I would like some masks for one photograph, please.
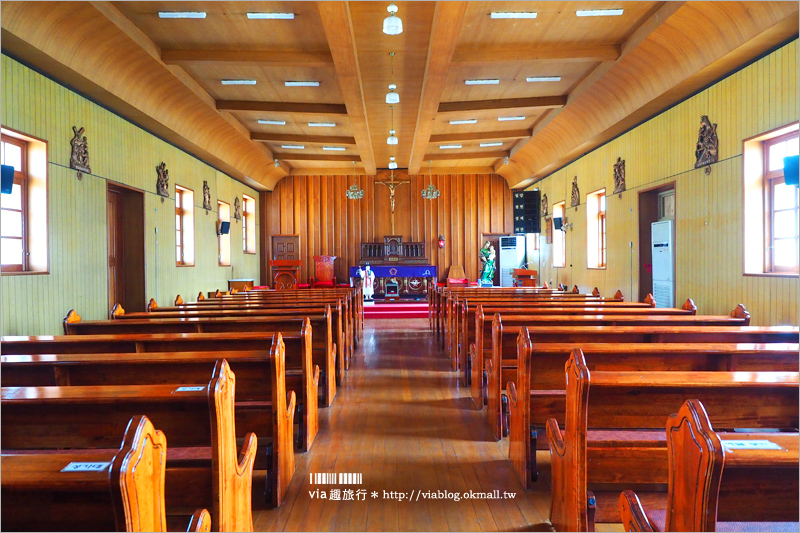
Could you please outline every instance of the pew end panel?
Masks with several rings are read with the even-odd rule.
[[[293,437],[293,419],[296,406],[296,397],[293,391],[287,395],[285,387],[285,348],[281,334],[276,332],[271,351],[271,358],[274,362],[275,372],[272,373],[272,379],[273,399],[272,403],[273,413],[273,442],[274,452],[272,456],[273,464],[274,481],[272,485],[272,504],[277,508],[282,502],[295,470],[294,444]]]
[[[740,318],[744,320],[744,325],[749,327],[750,323],[750,314],[747,310],[744,305],[740,303],[736,307],[731,313],[730,317],[736,318]]]
[[[206,509],[202,509],[195,512],[192,517],[187,532],[200,532],[207,533],[211,531],[211,525],[212,523],[210,513]]]
[[[62,321],[65,335],[69,334],[69,325],[71,324],[78,323],[82,320],[80,316],[74,309],[70,309],[65,317]]]
[[[619,503],[620,513],[623,527],[626,532],[654,532],[658,531],[648,517],[638,496],[634,491],[626,490],[620,494]]]
[[[126,313],[124,309],[119,303],[115,303],[110,314],[110,319],[116,319],[117,317],[122,316]]]
[[[531,427],[530,412],[530,402],[528,394],[530,387],[531,343],[527,328],[521,328],[517,338],[519,367],[517,384],[509,382],[506,389],[509,400],[509,417],[510,421],[509,434],[509,458],[520,482],[525,489],[530,488],[532,482],[537,480],[537,470],[532,467],[536,450]]]

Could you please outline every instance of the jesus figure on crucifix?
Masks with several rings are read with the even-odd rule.
[[[389,194],[391,210],[391,224],[392,232],[394,235],[395,229],[394,221],[395,203],[395,192],[396,188],[402,185],[411,183],[411,180],[403,180],[395,181],[393,171],[390,177],[390,181],[380,181],[374,182],[383,185],[389,188],[390,193]]]

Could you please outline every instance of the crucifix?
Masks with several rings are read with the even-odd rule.
[[[411,183],[411,180],[403,180],[395,181],[393,171],[390,177],[390,181],[380,181],[374,182],[383,185],[389,188],[390,193],[389,193],[391,209],[391,231],[393,235],[395,232],[395,222],[394,218],[395,208],[395,189],[402,185]]]

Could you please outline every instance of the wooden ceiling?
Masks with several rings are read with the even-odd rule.
[[[404,30],[399,36],[384,35],[382,28],[388,2],[3,2],[2,6],[2,49],[72,86],[250,185],[269,190],[286,174],[352,173],[355,160],[357,172],[371,174],[388,165],[390,156],[410,172],[498,172],[514,187],[527,185],[754,58],[798,34],[798,2],[396,2]],[[386,145],[393,114],[384,97],[392,80],[401,99],[394,109],[393,125],[400,143]],[[206,19],[160,19],[158,11],[203,11]],[[623,8],[623,15],[607,17],[576,17],[576,10]],[[249,20],[247,12],[295,13],[294,20]],[[536,19],[491,19],[490,12],[537,12]],[[256,85],[221,85],[221,79],[256,79]],[[319,87],[285,87],[285,81],[319,81]],[[469,79],[497,79],[494,85],[465,85]],[[559,81],[527,82],[527,77],[560,77]],[[285,121],[285,125],[258,124],[259,119]],[[334,123],[334,127],[310,127],[309,122]],[[452,125],[451,120],[473,120],[477,123]],[[514,116],[521,120],[502,121],[497,118]],[[393,73],[390,52],[395,52]]]

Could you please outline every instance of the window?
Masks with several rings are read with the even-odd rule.
[[[0,157],[2,164],[14,167],[14,177],[11,194],[0,194],[0,259],[2,273],[46,273],[48,269],[47,234],[47,143],[2,127],[2,138],[0,146]]]
[[[244,253],[255,254],[256,250],[255,211],[255,200],[247,195],[243,195],[243,214],[242,218],[243,224],[243,249]]]
[[[218,236],[219,266],[231,266],[230,230],[225,234],[220,233]],[[225,222],[230,222],[230,205],[224,202],[218,201],[218,223]]]
[[[798,133],[794,132],[768,141],[764,143],[765,178],[764,182],[765,212],[767,219],[765,223],[766,232],[765,237],[765,272],[798,272],[798,187],[785,184],[783,168],[783,157],[798,155],[799,142]]]
[[[566,265],[565,232],[554,228],[553,235],[553,267],[565,267]],[[553,218],[561,218],[564,223],[565,209],[565,202],[561,202],[553,205]]]
[[[743,185],[744,189],[744,273],[760,275],[797,275],[800,269],[798,263],[798,251],[800,244],[798,237],[798,187],[785,184],[782,158],[798,154],[800,143],[798,136],[798,123],[794,123],[744,141],[743,151],[744,159]]]
[[[176,213],[176,262],[177,266],[194,266],[194,225],[193,210],[194,206],[193,191],[180,186],[176,185],[176,195],[175,199]]]
[[[605,188],[587,195],[587,258],[588,268],[606,268],[606,207]]]

